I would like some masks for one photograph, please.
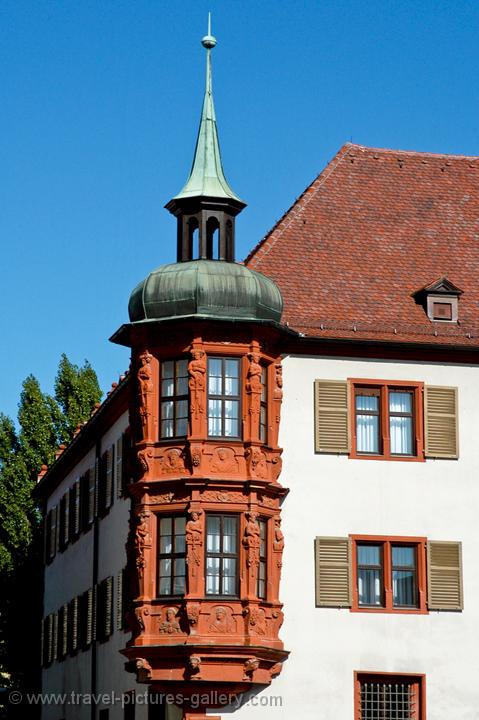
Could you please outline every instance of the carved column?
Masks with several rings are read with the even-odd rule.
[[[274,372],[275,370],[273,394],[272,402],[273,416],[271,425],[272,429],[272,434],[271,443],[274,447],[278,445],[278,441],[281,413],[281,409],[283,394],[283,387],[282,364],[281,357],[274,363]]]
[[[257,519],[258,514],[254,511],[250,511],[245,513],[246,522],[243,540],[243,544],[246,550],[247,580],[247,590],[246,597],[249,599],[257,599],[257,586],[258,572],[260,557],[260,528]]]
[[[150,526],[151,513],[144,508],[140,508],[135,516],[136,526],[134,538],[135,552],[135,559],[138,581],[138,599],[143,599],[151,596],[151,590],[149,586],[150,577],[150,573],[146,572],[146,568],[150,566],[150,553],[152,545],[152,540]]]
[[[154,365],[156,370],[157,363],[152,355],[146,350],[139,355],[139,364],[136,375],[137,379],[139,419],[138,436],[139,441],[150,442],[155,440],[156,436],[157,414],[155,400],[156,395],[155,390]]]
[[[260,359],[259,344],[254,341],[251,345],[251,351],[248,355],[249,363],[246,381],[246,392],[248,400],[248,423],[249,439],[252,441],[259,441],[260,425],[260,413],[262,389],[262,368],[260,364]]]
[[[272,589],[274,601],[278,600],[281,575],[282,565],[282,560],[284,545],[284,536],[281,527],[281,519],[279,515],[274,518],[273,552],[273,564],[272,573],[273,585]]]
[[[203,557],[204,535],[204,526],[203,513],[200,508],[192,504],[189,510],[190,519],[186,524],[185,536],[186,534],[187,557],[188,597],[199,597],[202,592],[203,578]],[[190,608],[190,615],[195,615],[194,611]]]
[[[193,341],[191,348],[191,354],[192,358],[189,362],[188,366],[190,397],[190,422],[191,426],[190,433],[190,438],[201,438],[204,434],[206,419],[206,395],[207,365],[206,354],[200,337]]]

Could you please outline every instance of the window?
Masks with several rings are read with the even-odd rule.
[[[361,720],[425,720],[424,675],[392,675],[384,673],[355,673],[355,717]]]
[[[424,538],[373,538],[366,536],[354,536],[353,541],[353,576],[355,576],[355,586],[353,592],[353,609],[360,610],[368,609],[370,610],[405,611],[426,612],[425,582],[425,554],[426,542]]]
[[[161,438],[182,437],[187,436],[188,418],[188,363],[187,359],[165,361],[161,363]]]
[[[158,534],[159,540],[159,567],[158,596],[177,595],[185,594],[186,579],[185,518],[181,516],[165,517],[158,517],[159,530]]]
[[[240,376],[240,361],[236,358],[208,358],[208,435],[216,437],[239,437]]]
[[[261,599],[266,599],[266,589],[267,567],[267,520],[258,520],[258,524],[260,529],[260,552],[258,573],[257,596]]]
[[[260,416],[260,432],[259,437],[262,442],[267,442],[267,370],[263,366],[261,376],[261,389]]]
[[[353,434],[356,456],[378,456],[402,458],[410,458],[417,457],[416,426],[416,407],[419,408],[421,401],[420,384],[410,387],[404,384],[370,384],[366,385],[359,382],[353,382],[354,404],[354,423]]]
[[[206,577],[206,595],[233,596],[238,595],[238,516],[222,515],[207,515]]]
[[[452,302],[432,302],[432,310],[433,320],[441,320],[452,321]]]

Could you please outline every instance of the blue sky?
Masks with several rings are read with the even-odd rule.
[[[152,268],[175,259],[175,221],[162,206],[183,187],[190,167],[200,113],[204,79],[204,52],[199,41],[205,33],[207,10],[213,12],[213,31],[219,40],[213,54],[215,99],[225,171],[233,188],[249,205],[237,220],[237,258],[244,257],[347,140],[378,147],[479,155],[479,85],[478,81],[479,5],[476,1],[329,0],[301,2],[290,0],[186,0],[182,2],[153,0],[4,0],[0,1],[0,339],[0,410],[14,416],[23,378],[33,372],[49,392],[62,351],[77,363],[89,358],[105,390],[128,367],[129,351],[109,343],[107,338],[126,320],[129,292]]]

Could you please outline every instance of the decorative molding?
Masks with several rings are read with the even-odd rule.
[[[199,497],[202,502],[223,503],[243,503],[247,502],[247,497],[240,492],[230,491],[204,490]]]

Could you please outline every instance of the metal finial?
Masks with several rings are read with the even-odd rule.
[[[216,39],[211,33],[211,14],[209,11],[208,16],[208,31],[207,35],[203,37],[201,43],[206,49],[211,50],[217,43]]]

